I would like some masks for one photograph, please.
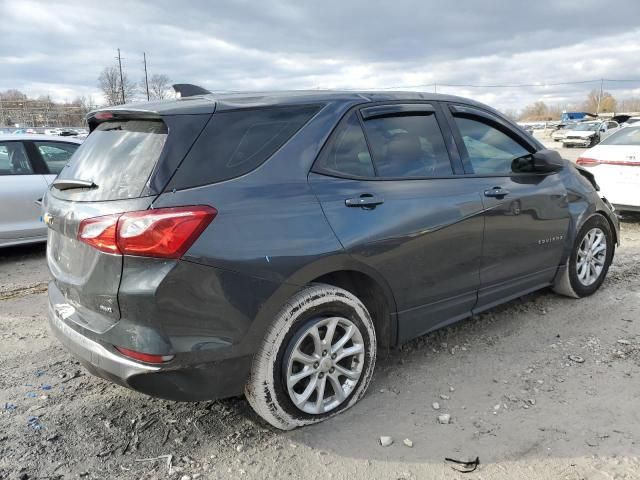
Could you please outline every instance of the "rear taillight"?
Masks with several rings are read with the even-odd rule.
[[[120,253],[118,248],[116,239],[117,235],[117,224],[120,214],[85,219],[80,224],[78,232],[78,239],[83,242],[88,244],[101,251],[109,253]]]
[[[167,355],[149,354],[135,351],[121,347],[116,346],[115,348],[123,355],[132,359],[148,363],[158,364],[161,363],[165,363],[173,359],[175,355]]]
[[[576,164],[585,167],[592,167],[596,166],[600,164],[599,160],[587,157],[580,157],[576,160]]]
[[[207,206],[191,206],[187,207],[177,207],[163,208],[90,218],[81,222],[78,233],[79,240],[107,253],[117,253],[129,255],[168,258],[180,258],[189,248],[202,232],[216,216],[217,212],[215,208]]]
[[[587,167],[602,165],[628,166],[640,166],[640,162],[629,160],[630,161],[622,160],[601,160],[585,157],[580,157],[576,160],[576,164]]]

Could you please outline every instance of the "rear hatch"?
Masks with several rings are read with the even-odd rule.
[[[123,255],[103,251],[78,240],[78,233],[82,222],[86,219],[148,209],[153,200],[162,189],[208,120],[211,115],[174,115],[164,116],[124,112],[108,113],[99,113],[90,120],[92,131],[53,183],[44,200],[44,219],[49,228],[47,250],[47,260],[53,278],[54,288],[50,288],[50,296],[53,307],[63,318],[71,320],[96,333],[102,333],[121,318],[117,297],[123,268]]]

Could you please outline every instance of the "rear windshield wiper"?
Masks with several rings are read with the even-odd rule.
[[[98,186],[92,181],[83,180],[77,179],[56,179],[52,184],[53,187],[59,190],[65,190],[83,188],[97,188]]]

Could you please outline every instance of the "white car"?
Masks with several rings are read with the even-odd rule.
[[[576,161],[577,165],[588,168],[594,174],[596,182],[600,187],[600,193],[619,210],[626,211],[640,211],[640,126],[630,126],[621,129],[594,147],[585,151]]]
[[[625,122],[620,125],[623,127],[630,126],[635,124],[636,126],[639,125],[640,125],[640,117],[638,116],[634,116],[636,117],[631,117]]]
[[[571,131],[570,130],[562,141],[563,147],[590,147],[595,145],[621,128],[617,122],[613,121],[590,121],[578,123]]]
[[[573,130],[573,128],[578,124],[574,123],[570,123],[562,126],[556,130],[551,133],[551,136],[552,140],[557,142],[561,141],[565,139],[567,134]]]
[[[45,241],[48,229],[41,219],[41,201],[48,187],[65,165],[81,143],[78,139],[32,134],[0,135],[0,247],[14,245]]]

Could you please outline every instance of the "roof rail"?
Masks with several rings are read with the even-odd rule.
[[[199,86],[191,84],[174,84],[173,87],[174,91],[179,94],[181,98],[194,96],[199,95],[203,95],[210,94],[213,93]]]

